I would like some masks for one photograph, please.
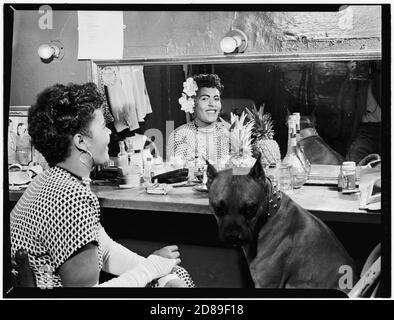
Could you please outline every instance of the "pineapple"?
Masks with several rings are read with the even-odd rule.
[[[246,109],[249,119],[254,120],[254,126],[252,135],[253,141],[252,148],[255,155],[259,152],[261,153],[261,163],[264,168],[268,167],[271,164],[280,162],[281,156],[279,146],[277,142],[273,139],[274,133],[273,128],[273,122],[269,113],[264,113],[264,105],[257,110],[255,106],[253,106],[253,110],[251,112],[247,107]]]
[[[252,156],[252,132],[254,125],[254,120],[250,120],[245,125],[244,123],[247,116],[246,113],[242,112],[241,116],[237,116],[231,113],[231,125],[222,119],[221,120],[227,130],[228,140],[229,138],[230,144],[231,156],[227,164],[228,167],[250,167],[254,165],[255,160]]]

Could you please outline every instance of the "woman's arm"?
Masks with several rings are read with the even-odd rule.
[[[114,241],[109,237],[104,228],[100,228],[98,232],[99,242],[102,247],[103,253],[103,270],[109,273],[116,275],[120,275],[128,270],[133,268],[139,264],[145,262],[147,258],[139,255],[126,248],[120,244]],[[156,255],[170,259],[176,259],[180,257],[179,251],[177,246],[173,245],[171,246],[167,246],[155,251],[151,254]]]
[[[93,286],[98,283],[99,278],[99,274],[97,246],[93,244],[87,244],[75,255],[66,261],[60,266],[59,271],[63,287],[89,287]]]
[[[91,244],[87,244],[75,255],[62,264],[59,269],[60,276],[64,287],[91,287],[95,286],[100,287],[143,287],[152,280],[169,274],[176,264],[180,263],[180,259],[169,259],[161,257],[157,255],[152,255],[145,259],[137,265],[117,277],[99,285],[98,251],[97,246]]]
[[[99,229],[98,234],[99,242],[102,248],[103,252],[103,270],[114,275],[119,275],[130,269],[134,268],[136,266],[140,263],[146,260],[146,258],[135,253],[116,242],[111,239],[108,235],[103,227]]]

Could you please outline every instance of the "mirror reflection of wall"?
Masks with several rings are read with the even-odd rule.
[[[274,124],[275,138],[279,145],[282,157],[286,154],[287,144],[287,134],[286,119],[288,112],[300,112],[302,117],[302,125],[314,127],[315,131],[328,145],[345,159],[349,156],[350,147],[362,150],[350,152],[351,160],[359,161],[364,153],[380,153],[380,104],[381,98],[380,61],[348,61],[326,62],[255,63],[207,64],[181,65],[145,65],[143,71],[153,113],[146,116],[141,132],[155,127],[162,132],[164,140],[166,139],[166,121],[173,120],[175,128],[186,122],[185,112],[181,111],[178,101],[182,91],[182,84],[185,79],[185,72],[188,76],[200,73],[217,73],[221,79],[224,89],[222,96],[222,112],[227,114],[231,112],[240,113],[244,108],[254,104],[258,107],[264,105],[264,111],[271,113]],[[167,153],[164,145],[163,156]]]

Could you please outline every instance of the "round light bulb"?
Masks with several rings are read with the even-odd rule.
[[[51,58],[55,51],[52,47],[47,44],[44,44],[40,46],[38,50],[38,55],[43,59],[47,59]]]
[[[225,37],[221,40],[220,45],[221,48],[224,53],[229,53],[234,52],[237,47],[237,41],[232,37]]]

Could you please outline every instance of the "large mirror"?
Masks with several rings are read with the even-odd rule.
[[[271,114],[273,122],[274,138],[279,145],[282,158],[285,156],[287,148],[287,133],[286,120],[288,113],[298,112],[302,115],[301,129],[305,129],[304,138],[317,139],[338,154],[341,160],[349,159],[358,162],[365,154],[380,153],[380,141],[381,71],[380,54],[375,52],[348,54],[328,53],[323,56],[307,54],[289,55],[235,59],[221,58],[213,59],[209,57],[197,59],[148,60],[106,61],[93,62],[93,79],[99,86],[107,98],[108,107],[107,118],[109,126],[114,119],[113,106],[121,104],[124,109],[140,107],[141,103],[152,109],[144,117],[135,119],[137,124],[111,128],[119,132],[131,131],[143,134],[154,140],[162,157],[166,156],[166,141],[172,130],[190,120],[190,116],[182,111],[178,102],[183,88],[182,84],[186,77],[200,73],[215,73],[221,78],[224,89],[221,97],[223,118],[231,112],[240,113],[245,107],[264,106],[264,111]],[[113,84],[125,72],[133,73],[136,88],[124,86],[122,91],[114,91]],[[118,150],[115,142],[110,149],[110,155],[116,156]],[[350,148],[354,148],[357,143],[358,152],[350,152]]]

